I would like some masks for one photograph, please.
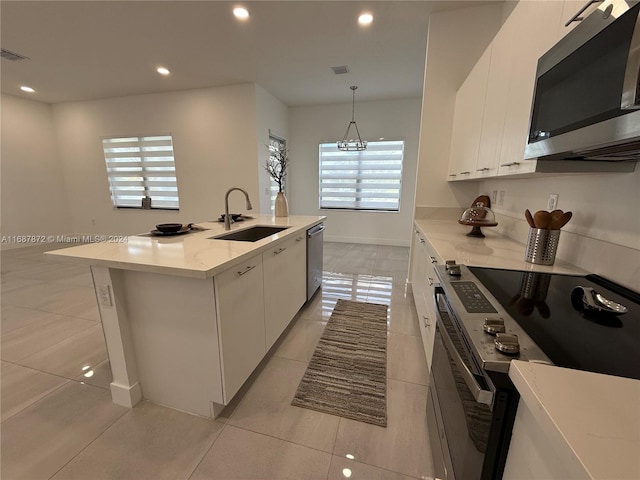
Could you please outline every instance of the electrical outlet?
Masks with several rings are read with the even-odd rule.
[[[549,196],[547,207],[547,211],[552,211],[557,209],[559,194],[552,193]]]
[[[498,200],[497,205],[502,206],[504,202],[505,191],[499,191],[498,196]]]
[[[496,204],[497,200],[497,190],[493,190],[491,196],[491,201],[492,205]]]
[[[100,285],[98,288],[98,293],[99,301],[102,306],[106,306],[108,307],[112,306],[112,301],[111,297],[110,286],[108,285]]]

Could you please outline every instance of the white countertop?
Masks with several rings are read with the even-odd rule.
[[[547,436],[552,448],[571,462],[571,469],[577,476],[598,479],[640,479],[640,381],[612,376],[514,360],[511,364],[509,375],[521,395],[521,399],[534,414],[540,427]]]
[[[325,220],[325,216],[301,216],[275,217],[268,215],[255,215],[253,219],[231,224],[231,231],[241,230],[256,225],[280,226],[291,227],[278,233],[255,242],[215,240],[209,238],[226,233],[223,223],[207,222],[194,224],[207,230],[173,236],[151,236],[144,234],[126,237],[124,241],[92,243],[48,252],[45,254],[74,263],[105,266],[112,268],[150,272],[206,279],[266,249],[270,243],[305,233],[309,228]]]
[[[477,238],[465,236],[472,227],[459,224],[454,220],[415,219],[414,224],[430,242],[442,260],[454,259],[457,263],[472,266],[487,267],[561,274],[583,274],[588,273],[575,266],[557,259],[552,266],[536,265],[525,261],[525,245],[514,240],[496,233],[489,227],[484,227],[482,231],[486,238]]]

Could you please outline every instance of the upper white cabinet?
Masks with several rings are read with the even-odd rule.
[[[575,13],[575,5],[565,6],[564,2],[553,0],[521,0],[511,14],[457,93],[448,180],[464,180],[532,172],[536,169],[536,160],[523,160],[526,146],[537,64],[538,58],[556,43],[564,29],[563,15],[570,9]]]
[[[306,299],[306,238],[303,233],[285,242],[277,244],[271,249],[263,253],[264,287],[265,343],[265,350],[269,350],[296,314]]]
[[[470,179],[475,175],[483,120],[486,92],[490,66],[491,48],[488,48],[480,58],[457,93],[454,117],[450,158],[449,179],[453,180]]]

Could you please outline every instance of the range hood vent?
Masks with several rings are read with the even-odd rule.
[[[11,61],[27,60],[29,57],[24,56],[14,52],[2,48],[1,51],[0,57]]]

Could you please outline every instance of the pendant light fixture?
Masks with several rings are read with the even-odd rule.
[[[359,151],[367,149],[367,141],[362,140],[356,123],[354,118],[355,106],[355,90],[359,87],[355,86],[349,86],[353,93],[352,94],[352,119],[348,126],[346,131],[342,140],[337,142],[338,149],[344,151]],[[353,126],[357,135],[357,139],[351,138],[348,136],[352,127]]]

